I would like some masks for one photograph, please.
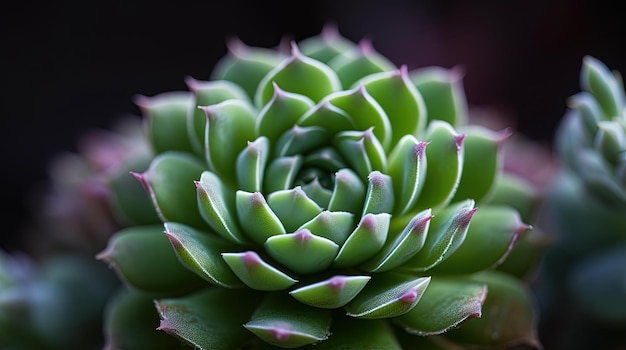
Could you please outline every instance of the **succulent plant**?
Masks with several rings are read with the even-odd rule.
[[[547,310],[546,319],[555,318],[554,324],[564,324],[565,340],[571,346],[585,346],[582,338],[597,346],[600,339],[609,342],[618,340],[621,347],[626,346],[626,338],[622,335],[626,327],[626,116],[623,81],[619,72],[612,71],[602,62],[593,56],[584,56],[580,76],[580,91],[569,98],[567,111],[556,132],[555,145],[560,166],[547,198],[548,219],[558,237],[558,242],[546,252],[542,294],[542,307]],[[614,331],[613,336],[584,337],[585,333],[600,334],[591,330],[593,325]],[[574,322],[563,323],[563,314],[575,313]]]
[[[357,44],[341,36],[335,27],[328,26],[317,36],[291,42],[289,49],[252,47],[232,38],[227,51],[206,81],[187,77],[188,90],[135,98],[145,120],[145,132],[155,154],[149,165],[121,174],[112,181],[115,202],[127,218],[143,218],[114,234],[97,258],[112,266],[126,286],[110,303],[105,316],[108,349],[152,348],[247,349],[277,348],[356,349],[449,348],[463,346],[499,347],[519,343],[536,348],[534,299],[528,287],[517,275],[498,270],[521,235],[532,228],[512,205],[488,203],[501,172],[499,150],[510,134],[469,124],[461,70],[433,66],[409,70],[406,65],[397,66],[363,40]],[[157,211],[158,220],[150,221],[138,211]]]

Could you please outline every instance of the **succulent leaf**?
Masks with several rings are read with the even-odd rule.
[[[247,251],[239,253],[222,253],[223,258],[237,276],[248,286],[253,289],[263,291],[276,291],[285,289],[296,283],[297,281],[285,273],[265,261],[254,251]]]
[[[428,121],[441,120],[455,126],[467,125],[468,113],[468,108],[464,90],[462,84],[462,79],[464,74],[457,66],[450,69],[434,66],[414,69],[409,74],[410,78],[423,98],[428,112]]]
[[[302,229],[293,233],[271,236],[266,240],[265,245],[268,254],[280,263],[299,274],[308,274],[326,269],[331,266],[339,249],[338,245],[329,239],[312,234],[308,229]]]
[[[371,276],[351,276],[337,275],[323,281],[318,282],[300,287],[291,291],[289,294],[302,303],[318,308],[329,309],[339,308],[344,306],[360,293],[365,286],[370,280]]]

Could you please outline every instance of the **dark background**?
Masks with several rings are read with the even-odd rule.
[[[464,82],[469,105],[494,107],[510,117],[518,131],[539,142],[550,144],[556,124],[565,112],[565,99],[578,91],[578,76],[583,55],[589,54],[601,59],[611,68],[626,72],[625,27],[623,14],[611,1],[555,0],[497,1],[342,1],[334,0],[274,2],[232,0],[218,1],[177,0],[166,3],[148,1],[111,0],[107,1],[20,1],[7,5],[0,11],[2,75],[1,131],[2,171],[2,249],[20,249],[19,229],[29,218],[29,194],[35,184],[45,180],[47,163],[52,155],[62,150],[75,150],[77,136],[86,129],[94,127],[108,128],[118,115],[140,112],[131,100],[134,94],[153,95],[165,91],[186,89],[183,77],[207,78],[216,60],[226,53],[225,39],[235,35],[249,45],[276,46],[283,35],[299,40],[319,33],[325,23],[334,22],[343,35],[355,41],[366,38],[373,42],[374,48],[398,64],[406,64],[411,68],[432,65],[447,67],[463,65],[466,73]]]

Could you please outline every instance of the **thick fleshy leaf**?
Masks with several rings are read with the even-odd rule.
[[[191,270],[206,280],[218,286],[231,288],[244,286],[241,282],[224,261],[221,255],[224,252],[229,252],[241,250],[241,247],[207,232],[203,232],[183,224],[169,222],[164,224],[165,228],[165,233],[173,247],[180,261]]]
[[[273,84],[276,84],[286,91],[306,96],[317,103],[325,96],[333,92],[341,89],[341,85],[336,73],[325,64],[321,62],[308,57],[302,54],[295,43],[291,44],[291,56],[287,58],[273,68],[260,82],[257,89],[254,102],[258,106],[263,106],[271,99],[274,93]],[[303,80],[308,83],[302,84]]]
[[[445,260],[430,270],[432,274],[447,273],[453,274],[466,273],[471,273],[494,268],[504,261],[522,234],[532,228],[522,222],[516,210],[505,206],[484,205],[479,208],[473,216],[465,239],[458,249]]]
[[[619,82],[610,70],[600,60],[588,55],[583,58],[583,66],[580,75],[580,81],[581,89],[591,92],[598,102],[604,113],[609,119],[623,114],[625,103],[623,90]]]
[[[274,158],[270,163],[266,170],[264,184],[265,193],[271,193],[277,191],[290,189],[294,183],[296,176],[302,165],[302,158],[299,154],[294,156]]]
[[[335,211],[344,211],[354,213],[361,213],[366,194],[366,188],[363,182],[356,173],[348,168],[344,168],[335,173],[335,183],[330,201],[328,206],[328,210]]]
[[[200,160],[186,153],[170,151],[159,155],[153,159],[148,169],[142,173],[132,173],[147,191],[162,222],[169,221],[182,222],[197,227],[203,227],[205,223],[197,207],[197,195],[193,185],[195,180],[199,178],[201,174],[206,168]]]
[[[390,220],[390,215],[386,213],[380,213],[378,214],[366,214],[362,219],[341,248],[335,260],[334,267],[342,267],[353,266],[364,262],[378,252],[384,244],[387,237]]]
[[[422,249],[403,266],[408,269],[416,271],[424,271],[434,267],[446,259],[457,250],[464,241],[473,216],[476,210],[473,200],[469,199],[464,201],[451,205],[440,211],[434,212],[429,231]]]
[[[419,141],[412,135],[405,135],[399,140],[390,153],[388,159],[388,173],[392,179],[395,199],[394,212],[399,215],[403,215],[415,205],[421,191],[424,181],[426,173],[426,147],[428,143],[423,141]]]
[[[344,111],[333,105],[327,100],[323,100],[307,111],[298,121],[298,125],[303,126],[318,126],[324,128],[332,135],[345,130],[354,130],[354,124],[351,117]]]
[[[416,205],[417,209],[434,208],[448,204],[453,197],[457,188],[462,174],[463,162],[463,142],[465,135],[457,132],[449,123],[438,120],[433,120],[429,125],[425,136],[428,146],[426,149],[427,167],[426,178]]]
[[[367,90],[381,106],[385,111],[389,119],[392,129],[392,137],[391,144],[394,145],[405,135],[420,135],[425,127],[427,118],[426,107],[424,100],[409,77],[406,65],[404,65],[398,70],[388,71],[369,75],[360,80]]]
[[[328,339],[320,343],[313,345],[315,350],[334,350],[338,349],[347,350],[379,349],[390,350],[395,350],[410,349],[401,347],[398,341],[394,330],[390,323],[385,320],[364,320],[356,318],[337,315],[334,315],[334,320],[331,328],[332,334]]]
[[[576,111],[579,116],[581,124],[588,135],[595,135],[598,129],[598,122],[603,121],[605,117],[598,102],[590,92],[586,91],[582,91],[570,96],[567,100],[567,107]]]
[[[360,41],[356,47],[350,51],[346,51],[329,61],[328,65],[336,71],[339,78],[344,89],[351,88],[359,80],[368,75],[383,72],[395,70],[396,66],[387,58],[375,50],[370,41],[365,39]]]
[[[252,193],[243,191],[236,191],[236,200],[237,216],[243,230],[250,239],[259,244],[263,244],[268,237],[269,237],[287,232],[281,221],[270,207],[261,193],[257,192]]]
[[[298,230],[307,229],[317,236],[326,238],[341,246],[353,230],[355,225],[355,219],[354,214],[349,212],[324,210],[315,217],[298,228]]]
[[[134,101],[140,108],[144,117],[147,122],[147,137],[153,148],[157,154],[169,151],[179,151],[193,153],[193,148],[190,142],[187,127],[187,113],[193,103],[193,96],[191,92],[187,91],[175,91],[160,94],[152,97],[148,97],[139,95],[135,97]]]
[[[324,100],[346,112],[349,115],[357,130],[363,131],[372,128],[375,136],[380,142],[386,151],[391,143],[392,131],[390,122],[384,110],[368,92],[362,84],[350,90],[340,91],[327,96]]]
[[[358,295],[349,303],[345,307],[348,316],[356,317],[366,319],[375,319],[396,317],[407,313],[417,305],[428,286],[431,279],[430,277],[417,277],[413,275],[404,275],[392,273],[375,275],[372,279]]]
[[[272,49],[248,46],[240,40],[236,38],[230,38],[227,43],[228,53],[218,61],[211,74],[211,80],[226,80],[231,81],[242,87],[251,99],[255,96],[256,89],[263,78],[269,72],[285,58],[279,51]]]
[[[318,126],[307,126],[305,127],[296,125],[286,131],[279,137],[274,146],[275,157],[289,156],[299,154],[306,154],[325,145],[330,139],[330,133],[325,128]]]
[[[332,24],[327,23],[324,26],[320,35],[310,37],[302,40],[298,44],[302,53],[307,56],[325,63],[340,54],[355,49],[356,44],[342,36],[339,32],[337,26]]]
[[[306,304],[317,308],[332,309],[342,307],[352,300],[365,286],[371,278],[370,276],[352,276],[336,275],[326,280],[303,286],[293,290],[289,293],[297,300]]]
[[[368,180],[369,182],[362,215],[371,213],[375,214],[382,213],[391,213],[394,207],[394,195],[392,179],[391,177],[378,171],[373,171],[368,176]]]
[[[228,240],[235,242],[242,243],[246,241],[233,215],[235,212],[235,204],[234,195],[230,189],[228,189],[218,176],[213,173],[205,170],[200,177],[200,181],[195,181],[197,189],[197,199],[199,211],[206,223],[218,234]]]
[[[112,236],[106,249],[97,255],[97,259],[107,262],[116,272],[122,281],[138,290],[162,296],[175,295],[192,291],[206,284],[204,280],[181,264],[165,234],[162,225],[152,226],[135,226],[123,229],[117,232]]]
[[[577,165],[577,172],[585,187],[593,197],[605,205],[610,208],[626,208],[626,187],[623,186],[612,173],[608,164],[598,152],[585,149],[578,152]]]
[[[387,166],[387,160],[385,151],[376,137],[372,132],[373,128],[370,128],[364,131],[347,131],[341,132],[335,136],[333,142],[336,148],[356,172],[363,178],[367,177],[374,169],[385,173]]]
[[[139,350],[145,349],[164,350],[170,350],[180,347],[180,341],[156,329],[159,323],[159,316],[157,311],[154,306],[153,297],[149,295],[127,288],[123,287],[114,295],[110,299],[104,311],[104,332],[105,340],[104,349],[116,349]]]
[[[428,287],[417,305],[409,312],[394,319],[395,323],[411,334],[426,336],[441,334],[459,325],[463,322],[472,318],[481,317],[483,304],[487,295],[487,288],[485,284],[464,279],[444,278],[440,277],[431,279]]]
[[[246,148],[238,155],[236,165],[236,175],[237,177],[238,189],[250,192],[259,192],[263,190],[263,183],[265,172],[270,150],[270,146],[268,138],[264,136],[260,136],[256,140],[249,142]]]
[[[271,99],[262,108],[256,120],[256,135],[266,136],[270,140],[277,140],[282,133],[291,128],[302,115],[314,105],[314,102],[306,96],[282,90],[276,82],[272,82],[273,94]]]
[[[236,172],[236,160],[239,153],[246,147],[248,142],[254,140],[256,137],[254,129],[256,121],[256,111],[249,103],[243,100],[231,99],[213,105],[200,107],[205,113],[207,120],[205,147],[206,159],[210,169],[217,174],[229,185],[234,186],[236,181],[235,170]]]
[[[457,67],[450,69],[446,69],[442,67],[432,66],[429,67],[419,68],[410,72],[409,76],[423,97],[428,113],[428,121],[439,120],[445,121],[456,127],[467,123],[468,115],[468,110],[467,101],[462,83],[464,73]]]
[[[463,141],[463,155],[464,157],[462,171],[457,190],[452,200],[452,202],[469,198],[473,199],[478,203],[489,194],[498,175],[501,171],[501,156],[502,158],[501,146],[511,134],[509,130],[504,130],[500,132],[495,132],[480,126],[472,125],[461,129],[466,136]]]
[[[623,157],[624,150],[626,150],[626,132],[624,123],[616,121],[602,121],[598,123],[598,131],[595,136],[594,143],[595,147],[611,165],[615,166]]]
[[[299,227],[319,214],[323,210],[314,201],[307,196],[299,185],[294,188],[289,190],[283,190],[274,192],[269,195],[267,201],[269,206],[280,220],[288,232],[293,232]]]
[[[197,106],[206,106],[222,102],[229,99],[238,99],[250,102],[249,97],[243,88],[231,81],[223,80],[217,80],[201,81],[188,76],[184,79],[188,88],[192,93],[192,102],[189,107],[187,118],[187,125],[189,140],[197,156],[204,156],[205,134],[207,120],[204,111]]]
[[[331,322],[331,315],[329,311],[322,309],[309,307],[284,294],[269,294],[264,302],[257,308],[249,321],[243,326],[266,342],[281,348],[294,348],[316,343],[327,339],[330,334],[329,329]]]
[[[283,290],[298,282],[285,273],[279,270],[265,261],[254,251],[247,251],[239,253],[222,253],[222,257],[237,276],[250,288],[263,291],[274,291]]]
[[[161,319],[158,329],[178,338],[196,349],[239,349],[251,338],[249,334],[241,325],[249,318],[260,299],[255,295],[246,290],[219,288],[210,288],[203,291],[180,298],[164,299],[158,300],[154,303]]]
[[[338,245],[329,239],[314,235],[307,229],[302,229],[292,233],[273,236],[268,238],[265,243],[265,248],[269,255],[277,261],[293,271],[300,274],[307,274],[317,272],[328,268],[332,263],[339,249]]]
[[[487,285],[488,292],[482,308],[481,317],[469,321],[461,327],[449,331],[446,336],[458,342],[468,344],[485,347],[491,347],[506,348],[510,346],[526,346],[531,349],[542,349],[537,337],[535,305],[535,301],[531,292],[521,281],[505,273],[494,271],[489,271],[473,275],[470,280],[479,283],[483,283]]]
[[[365,270],[373,272],[384,272],[396,268],[414,256],[424,245],[430,225],[430,221],[432,217],[432,211],[428,209],[415,215],[402,231],[396,232],[390,231],[388,239],[382,249],[373,257],[364,264],[359,267]]]
[[[329,203],[332,196],[332,192],[321,184],[318,177],[315,177],[313,180],[306,184],[302,185],[302,189],[308,197],[312,199],[319,207],[323,208],[327,208]]]

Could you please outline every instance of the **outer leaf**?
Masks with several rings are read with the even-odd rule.
[[[294,348],[318,342],[327,339],[330,334],[329,329],[331,321],[331,314],[326,310],[309,307],[283,294],[269,294],[266,299],[256,310],[249,321],[243,326],[268,343],[283,348]]]
[[[96,259],[106,261],[116,272],[121,280],[139,290],[158,295],[176,295],[194,290],[207,283],[181,264],[167,238],[163,233],[163,226],[157,226],[134,226],[120,230],[112,236],[106,249],[97,255]]]
[[[161,350],[169,350],[174,349],[180,346],[179,340],[155,329],[159,323],[159,316],[154,306],[153,298],[149,295],[127,288],[121,288],[109,301],[104,312],[104,332],[105,340],[104,349],[115,349],[138,350],[148,349]]]
[[[319,102],[323,97],[333,92],[342,89],[339,80],[335,72],[326,65],[320,62],[305,56],[300,52],[296,44],[292,42],[291,49],[291,56],[274,67],[262,80],[258,86],[255,97],[255,104],[258,106],[263,106],[270,100],[273,93],[273,86],[274,82],[286,91],[307,96],[315,102]],[[308,84],[301,84],[304,80]]]
[[[268,263],[262,260],[260,256],[255,251],[247,251],[240,253],[222,253],[223,258],[237,276],[248,286],[253,289],[264,291],[276,291],[285,289],[296,283],[297,281]]]
[[[326,63],[339,54],[355,49],[356,45],[351,41],[345,38],[339,33],[336,25],[330,24],[325,24],[320,35],[310,37],[306,38],[298,43],[302,53],[312,58]]]
[[[471,273],[494,268],[503,262],[511,251],[522,233],[532,228],[530,226],[522,223],[516,210],[503,206],[486,205],[481,207],[473,216],[465,239],[458,249],[445,260],[429,271],[434,274],[441,273]]]
[[[426,124],[427,117],[425,101],[409,77],[407,68],[404,64],[399,70],[388,71],[369,75],[358,81],[363,84],[367,90],[381,106],[385,111],[389,119],[392,129],[392,137],[391,144],[396,145],[404,135],[417,135],[421,134]]]
[[[409,76],[423,97],[428,111],[428,121],[439,120],[445,121],[454,126],[458,126],[467,124],[468,114],[467,102],[462,83],[463,73],[458,67],[447,69],[440,67],[433,66],[416,69],[410,72]]]
[[[375,319],[396,317],[406,313],[416,306],[430,282],[430,277],[416,277],[412,275],[389,274],[376,275],[364,289],[349,303],[345,307],[348,316],[356,317],[366,319]]]
[[[347,350],[361,350],[366,349],[395,350],[410,349],[408,348],[402,348],[398,342],[397,338],[392,326],[385,320],[362,320],[357,318],[347,317],[343,317],[339,315],[335,315],[331,330],[333,334],[328,339],[320,343],[314,345],[316,350],[334,350],[338,349]]]
[[[155,304],[161,319],[158,329],[177,337],[196,349],[227,350],[241,348],[251,337],[241,325],[249,318],[258,302],[258,297],[244,290],[234,290],[222,288],[210,288],[203,291],[181,298],[157,300]]]
[[[204,164],[196,158],[186,153],[170,151],[155,157],[146,171],[142,174],[132,173],[143,186],[150,196],[161,221],[172,221],[185,223],[197,227],[203,227],[205,223],[199,212],[196,199],[197,195],[193,185],[194,181],[199,178],[201,173],[205,170]]]
[[[343,54],[337,56],[328,62],[329,66],[333,68],[337,73],[344,88],[351,88],[357,81],[366,76],[377,73],[395,70],[395,65],[388,59],[375,50],[370,41],[366,40],[362,40],[354,50],[344,52]]]
[[[367,276],[349,276],[337,275],[323,281],[308,285],[303,286],[293,290],[289,293],[297,300],[308,305],[318,308],[330,309],[342,307],[352,300],[367,284],[371,277]]]
[[[470,318],[480,317],[482,313],[482,307],[487,294],[487,285],[463,279],[443,278],[433,278],[417,306],[407,313],[394,319],[396,323],[410,333],[425,336],[441,334],[457,326]]]
[[[516,345],[521,346],[525,345],[533,349],[542,349],[536,334],[536,317],[534,300],[530,291],[520,280],[502,272],[490,271],[474,275],[471,280],[480,283],[486,283],[488,290],[487,297],[483,304],[481,317],[465,323],[462,327],[449,331],[446,336],[458,342],[486,347],[491,346],[503,348]]]
[[[624,108],[624,96],[623,91],[615,77],[604,64],[595,58],[587,55],[583,59],[583,66],[580,75],[580,84],[582,89],[592,93],[599,103],[606,117],[611,118],[622,115]]]
[[[231,288],[244,286],[224,261],[220,253],[242,249],[237,245],[229,242],[207,232],[203,232],[186,225],[175,223],[165,223],[165,232],[181,262],[191,270],[208,281],[218,286]]]

